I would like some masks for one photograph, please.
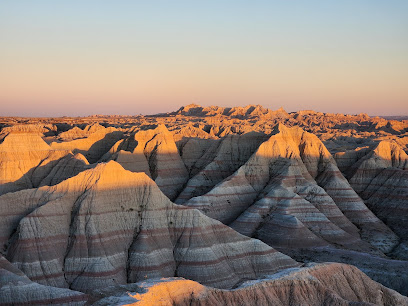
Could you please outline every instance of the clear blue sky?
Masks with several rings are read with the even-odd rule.
[[[203,105],[232,106],[236,105],[259,104],[275,109],[282,106],[288,111],[307,109],[328,112],[383,114],[408,114],[408,1],[346,1],[109,1],[10,1],[0,1],[0,115],[51,116],[55,115],[126,114],[152,113],[169,111],[193,102]]]

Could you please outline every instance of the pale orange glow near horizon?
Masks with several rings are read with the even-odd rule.
[[[4,47],[0,51],[0,115],[45,116],[104,114],[134,115],[173,111],[186,104],[195,103],[202,105],[239,106],[257,103],[275,110],[281,106],[288,111],[307,109],[325,112],[358,113],[364,112],[370,115],[408,115],[408,23],[398,9],[375,1],[358,7],[354,17],[350,14],[346,5],[322,5],[321,13],[315,9],[295,10],[288,4],[276,4],[289,15],[288,21],[266,3],[257,9],[242,4],[233,8],[231,15],[225,16],[219,12],[211,12],[212,4],[195,9],[190,7],[180,11],[181,6],[159,14],[151,7],[140,8],[147,16],[142,16],[130,2],[124,7],[117,7],[103,0],[100,6],[85,5],[92,13],[78,12],[71,8],[66,13],[67,4],[54,4],[45,10],[33,9],[32,5],[0,4],[0,36]],[[408,6],[400,1],[394,1],[401,7]],[[253,15],[245,16],[247,9]],[[189,13],[197,19],[191,20]]]

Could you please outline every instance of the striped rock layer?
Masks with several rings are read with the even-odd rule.
[[[9,193],[0,197],[0,228],[3,252],[8,260],[34,282],[46,286],[71,289],[84,292],[110,285],[130,283],[149,278],[179,276],[195,280],[206,285],[223,288],[230,288],[246,279],[251,279],[286,268],[297,266],[297,262],[257,240],[241,235],[219,222],[207,217],[197,210],[173,204],[144,173],[134,173],[125,170],[114,161],[82,172],[76,176],[54,186]]]
[[[337,167],[333,158],[317,137],[298,128],[288,128],[279,124],[270,138],[262,144],[246,163],[233,174],[204,195],[190,199],[184,204],[200,209],[209,216],[229,225],[245,235],[258,237],[273,246],[293,248],[312,247],[333,244],[362,251],[367,251],[372,247],[360,240],[360,236],[382,251],[388,250],[395,246],[397,239],[394,233],[377,218],[365,205],[361,199],[353,190]]]
[[[157,128],[144,131],[139,131],[128,139],[123,140],[116,144],[111,150],[111,155],[110,159],[114,160],[119,163],[127,170],[134,172],[144,172],[154,180],[164,194],[172,200],[175,199],[188,179],[188,172],[180,156],[172,135],[164,125],[159,125]]]
[[[375,282],[355,267],[342,264],[320,264],[294,269],[289,269],[280,273],[266,277],[261,280],[247,282],[233,290],[223,290],[206,287],[196,282],[179,278],[171,278],[137,283],[122,294],[118,294],[101,299],[94,305],[122,304],[143,306],[152,305],[194,305],[198,306],[229,305],[257,305],[261,306],[268,305],[332,305],[408,305],[408,298]],[[107,289],[105,294],[110,295]]]
[[[88,296],[80,292],[75,291],[63,288],[57,288],[39,284],[31,281],[27,276],[0,255],[0,305],[48,305],[52,304],[65,305],[83,305],[88,301]]]
[[[264,133],[251,132],[243,135],[229,135],[220,140],[215,143],[191,165],[190,170],[191,176],[185,187],[176,200],[176,203],[182,204],[193,197],[199,196],[204,194],[211,190],[214,186],[232,174],[247,161],[265,139]],[[190,158],[188,151],[192,149],[187,142],[181,151],[184,162]]]
[[[397,257],[403,259],[408,259],[408,174],[408,156],[396,142],[382,141],[377,146],[355,162],[354,164],[345,170],[351,185],[360,195],[370,209],[394,231],[402,240],[401,245],[393,252]]]

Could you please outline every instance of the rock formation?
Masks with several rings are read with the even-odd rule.
[[[302,111],[288,113],[282,109],[273,110],[257,105],[242,107],[204,107],[193,104],[172,112],[149,116],[105,116],[45,118],[0,117],[0,304],[85,304],[153,303],[156,297],[168,303],[201,305],[249,303],[287,305],[291,304],[340,305],[359,304],[406,305],[408,300],[385,286],[408,296],[408,204],[408,121],[401,117],[387,118]],[[152,278],[185,277],[161,281]],[[339,262],[335,264],[314,264],[314,262]]]
[[[93,134],[93,133],[106,129],[101,125],[97,123],[95,124],[88,125],[83,129],[82,129],[76,126],[69,130],[61,133],[58,136],[59,139],[63,141],[69,141],[82,138],[86,138]]]
[[[98,161],[117,141],[123,137],[123,133],[114,128],[110,127],[108,128],[100,129],[93,133],[89,137],[82,139],[78,139],[70,141],[62,142],[52,142],[50,147],[56,150],[69,150],[75,153],[79,153],[83,154],[90,163],[94,163]]]
[[[355,267],[341,264],[320,264],[318,265],[310,265],[306,267],[286,270],[276,275],[272,275],[256,281],[249,281],[233,290],[223,290],[206,287],[196,282],[179,278],[173,278],[142,282],[126,287],[127,291],[120,295],[104,297],[95,303],[95,305],[120,304],[137,305],[210,305],[240,305],[244,304],[269,305],[376,305],[408,305],[408,298],[373,281]],[[107,288],[99,294],[109,295],[110,291],[116,292],[115,288]]]
[[[13,133],[8,134],[0,145],[0,195],[6,193],[28,188],[38,187],[43,179],[49,174],[58,161],[70,152],[66,150],[52,150],[51,147],[44,142],[39,135],[31,133]]]
[[[188,179],[188,172],[180,156],[172,135],[164,125],[159,125],[157,128],[144,131],[139,131],[128,139],[116,144],[111,150],[113,154],[111,158],[119,163],[126,169],[135,172],[144,172],[154,180],[164,194],[172,200],[174,200]]]
[[[262,143],[249,160],[232,175],[203,196],[193,198],[184,204],[203,210],[208,216],[219,220],[246,235],[258,237],[276,247],[306,247],[321,246],[331,242],[346,247],[367,250],[368,246],[360,240],[358,226],[361,230],[361,237],[383,251],[391,250],[399,240],[364,204],[337,168],[333,158],[318,138],[298,128],[288,128],[278,124],[274,133],[266,142]]]
[[[87,170],[55,186],[9,193],[0,197],[0,220],[1,242],[7,259],[33,281],[46,286],[65,288],[85,292],[109,285],[130,283],[153,277],[183,276],[208,285],[223,288],[230,288],[246,279],[254,279],[264,274],[272,273],[284,268],[298,266],[296,262],[259,241],[240,235],[228,227],[205,216],[196,210],[173,204],[145,174],[127,171],[113,161],[106,164],[100,164],[93,169]]]
[[[41,285],[32,281],[18,269],[7,261],[4,257],[0,255],[0,305],[41,305],[60,304],[69,305],[84,305],[88,299],[88,296],[80,292],[74,291],[72,290]]]
[[[400,246],[393,251],[395,256],[402,259],[408,259],[407,251],[408,245],[408,156],[396,142],[382,141],[372,150],[364,150],[365,155],[356,157],[352,165],[344,169],[352,187],[358,192],[373,212],[391,228],[402,240]],[[348,152],[344,155],[353,155]]]
[[[258,147],[265,139],[265,134],[253,132],[240,135],[229,135],[220,140],[208,149],[193,163],[188,159],[191,164],[190,169],[190,174],[192,177],[188,182],[175,202],[181,204],[193,197],[201,195],[211,190],[217,184],[227,177],[234,173],[237,169],[245,163]],[[182,155],[185,159],[189,148],[184,145]]]

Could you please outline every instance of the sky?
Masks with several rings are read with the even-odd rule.
[[[367,113],[371,115],[408,115],[408,0],[396,0],[256,1],[133,1],[75,0],[71,1],[39,0],[0,0],[0,116],[81,116],[93,114],[120,114],[125,115],[148,114],[172,111],[191,103],[203,105],[236,106],[259,104],[272,109],[282,107],[289,112],[306,109],[335,113]]]

